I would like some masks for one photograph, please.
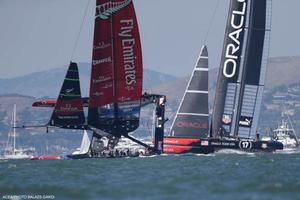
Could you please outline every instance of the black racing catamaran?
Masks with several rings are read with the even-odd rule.
[[[225,36],[217,85],[211,125],[210,133],[208,138],[204,138],[198,130],[198,141],[191,142],[181,141],[174,141],[165,140],[165,151],[171,143],[174,153],[181,153],[190,152],[201,153],[201,150],[206,147],[210,150],[222,149],[227,148],[232,149],[272,151],[283,148],[281,143],[273,141],[260,141],[259,135],[257,131],[266,73],[271,27],[271,0],[231,0],[230,4]],[[179,110],[171,131],[171,136],[182,136],[190,138],[190,126],[194,124],[186,117],[184,119],[190,123],[179,122],[178,114],[181,114]],[[200,104],[207,105],[206,99],[202,99],[199,95],[198,100]],[[185,127],[178,129],[178,125]],[[172,153],[172,148],[170,151],[165,153]],[[182,105],[180,109],[186,108]],[[191,117],[193,113],[188,113]],[[195,116],[202,113],[196,113]],[[175,132],[179,130],[180,134]],[[197,121],[202,124],[201,120]],[[177,148],[180,144],[181,148]]]
[[[271,9],[272,0],[231,0],[229,13],[228,17],[220,68],[213,111],[211,136],[214,138],[219,137],[226,137],[226,140],[233,139],[236,145],[211,141],[211,145],[217,148],[226,148],[226,146],[231,146],[228,148],[239,148],[245,150],[265,150],[270,151],[283,148],[282,144],[274,141],[266,142],[260,141],[258,130],[259,119],[265,81],[269,49],[271,26]]]

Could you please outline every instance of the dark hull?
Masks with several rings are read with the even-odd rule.
[[[279,142],[273,141],[265,141],[239,140],[238,139],[234,140],[225,138],[214,138],[198,139],[176,138],[165,138],[164,143],[164,153],[169,154],[195,153],[200,154],[205,154],[212,153],[219,150],[226,149],[230,149],[246,151],[251,152],[272,152],[278,150],[283,150],[283,144]]]
[[[278,150],[282,150],[283,148],[283,144],[279,142],[273,141],[262,141],[242,140],[244,139],[238,140],[231,140],[219,138],[213,139],[208,138],[210,139],[204,139],[201,141],[207,141],[209,145],[207,146],[212,147],[216,150],[225,149],[233,149],[245,151],[253,151],[272,152]]]

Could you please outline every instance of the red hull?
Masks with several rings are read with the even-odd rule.
[[[61,156],[59,155],[50,155],[46,156],[36,156],[30,159],[33,160],[60,160],[61,158]]]
[[[168,145],[164,145],[163,151],[165,152],[163,153],[170,154],[178,154],[187,153],[191,152],[192,148],[192,146],[182,146]]]
[[[55,100],[40,100],[42,101],[37,101],[32,104],[33,107],[53,107],[55,106],[57,101]]]
[[[179,138],[169,137],[165,137],[164,139],[164,143],[163,152],[167,154],[173,154],[192,153],[198,153],[202,154],[212,153],[214,150],[208,146],[208,142],[206,141],[201,141],[201,139],[185,138]]]

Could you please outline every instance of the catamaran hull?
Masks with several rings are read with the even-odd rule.
[[[206,139],[202,140],[202,143],[206,143],[203,141],[207,141],[209,147],[213,147],[216,151],[222,149],[232,149],[246,151],[255,151],[268,152],[272,152],[278,150],[282,150],[283,148],[283,144],[279,142],[275,141],[262,141],[242,140],[228,140],[220,138],[221,139],[216,138],[218,139]]]
[[[63,156],[59,155],[47,155],[43,156],[35,156],[30,159],[31,160],[64,160],[65,158]]]
[[[283,150],[283,144],[279,142],[275,141],[262,141],[240,140],[231,140],[220,138],[193,139],[183,138],[164,138],[164,153],[169,154],[195,153],[200,154],[205,154],[212,153],[219,150],[224,149],[230,149],[254,152],[272,152],[278,150]]]

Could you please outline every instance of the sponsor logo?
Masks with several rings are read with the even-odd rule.
[[[176,125],[177,127],[186,128],[191,128],[202,129],[206,129],[208,128],[208,124],[207,123],[191,122],[187,122],[179,121],[181,122],[177,122]]]
[[[230,24],[231,26],[234,30],[228,35],[232,42],[231,43],[227,45],[226,50],[226,56],[225,54],[226,59],[223,66],[223,75],[227,78],[231,78],[235,76],[237,69],[237,62],[239,58],[236,54],[240,50],[241,38],[240,38],[243,34],[245,21],[245,17],[247,5],[247,1],[245,0],[236,0],[240,5],[241,10],[233,10],[231,18],[231,22]]]
[[[229,147],[234,147],[235,145],[235,143],[233,142],[223,142],[225,141],[220,142],[216,141],[212,141],[211,144],[212,146],[216,146]]]
[[[106,84],[101,88],[106,89],[113,87],[113,84],[111,83],[107,84]]]
[[[113,62],[112,61],[112,58],[110,57],[106,58],[105,58],[97,60],[93,60],[92,62],[93,66],[100,64]]]
[[[110,47],[112,45],[110,43],[100,42],[98,43],[100,44],[94,45],[93,49],[94,47],[94,50],[103,49]]]
[[[248,150],[252,149],[252,142],[250,141],[240,141],[239,144],[239,148],[244,150]]]
[[[65,91],[66,93],[70,93],[74,91],[76,89],[72,88],[70,89],[66,89]]]
[[[242,117],[241,118],[239,122],[239,125],[247,127],[251,127],[252,123],[252,118]]]
[[[232,119],[231,115],[225,114],[223,114],[222,121],[225,125],[229,125],[232,121]]]
[[[175,139],[165,139],[165,141],[163,142],[168,143],[172,143],[176,144],[180,142],[179,141]]]
[[[110,76],[100,76],[96,79],[92,79],[93,84],[101,83],[107,81],[111,80],[113,78]]]
[[[209,142],[207,141],[201,141],[201,145],[204,146],[209,146]]]
[[[122,96],[123,97],[118,98],[118,101],[124,102],[125,101],[130,101],[132,99],[130,97],[126,97]]]
[[[76,107],[73,107],[72,104],[65,104],[64,106],[60,106],[59,109],[55,110],[58,112],[76,112],[80,110]]]
[[[112,14],[117,12],[124,8],[130,4],[132,0],[123,0],[125,1],[113,2],[108,2],[97,6],[96,9],[96,14],[95,18],[99,18],[103,20],[107,20]]]
[[[97,92],[93,93],[93,95],[98,97],[103,95],[103,92]]]
[[[135,62],[136,58],[134,50],[135,44],[135,38],[133,37],[134,21],[133,19],[125,19],[120,21],[121,27],[121,31],[118,35],[122,38],[121,45],[122,43],[123,53],[123,57],[125,76],[125,81],[126,85],[125,87],[128,91],[133,90],[134,90],[134,86],[137,82],[136,77],[136,72],[135,67],[136,69]]]
[[[124,88],[128,91],[130,91],[134,90],[134,87],[133,86],[127,86]]]
[[[79,119],[79,116],[58,116],[58,119],[64,120],[64,119],[68,120],[69,119]]]

